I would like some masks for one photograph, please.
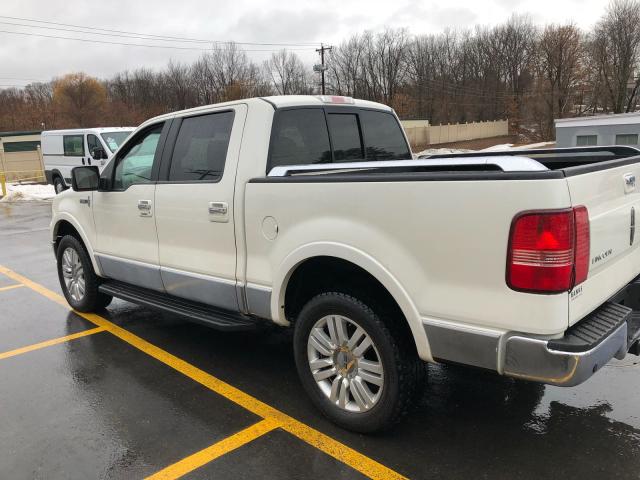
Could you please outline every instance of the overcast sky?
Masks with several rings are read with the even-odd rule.
[[[22,26],[35,23],[5,17],[13,17],[89,27],[166,36],[241,42],[286,43],[291,42],[336,44],[353,33],[368,30],[379,31],[387,27],[405,27],[415,34],[440,32],[446,28],[471,28],[476,24],[491,25],[505,21],[512,13],[529,14],[537,24],[573,22],[587,29],[602,15],[608,2],[604,0],[447,0],[443,1],[389,0],[278,0],[274,1],[250,0],[217,1],[213,0],[110,0],[106,2],[88,2],[77,0],[4,0],[0,14],[0,85],[23,85],[32,80],[46,80],[73,71],[83,71],[99,77],[107,77],[117,72],[142,66],[159,69],[169,61],[190,62],[202,54],[201,50],[172,49],[92,43],[32,36],[37,33],[43,35],[85,38],[107,42],[167,45],[198,49],[207,48],[207,44],[166,42],[113,36],[103,31],[83,34],[72,32],[73,28],[61,25],[42,24],[46,29]],[[310,64],[318,58],[312,45],[292,46]],[[251,59],[262,62],[272,51],[250,52]],[[274,46],[245,46],[250,50],[278,48]],[[26,35],[3,33],[8,31],[30,33]]]

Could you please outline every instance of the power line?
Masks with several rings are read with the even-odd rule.
[[[69,31],[76,31],[79,33],[105,35],[105,33],[99,33],[98,31],[117,36],[129,38],[137,38],[150,40],[173,41],[210,44],[223,44],[234,43],[239,45],[260,46],[279,46],[283,47],[290,46],[316,46],[319,42],[302,42],[298,43],[292,42],[275,43],[261,42],[242,42],[192,38],[188,37],[168,36],[110,29],[89,27],[78,25],[55,22],[26,18],[0,15],[0,18],[44,24],[82,29],[82,31],[61,29],[52,27],[47,27],[36,25],[26,25],[12,24],[8,22],[0,22],[1,23],[20,26]]]
[[[108,44],[113,45],[128,46],[152,48],[199,51],[209,51],[222,50],[219,48],[203,48],[168,45],[161,45],[143,44],[120,42],[82,38],[61,36],[30,32],[21,32],[0,30],[0,33],[28,36],[35,36],[39,37],[77,41],[91,43]],[[280,49],[241,49],[245,52],[270,52],[277,51]],[[312,48],[292,48],[291,51],[296,50],[315,50]]]
[[[44,80],[34,78],[22,77],[8,77],[0,76],[0,80],[10,80],[29,81],[37,81],[39,82]]]

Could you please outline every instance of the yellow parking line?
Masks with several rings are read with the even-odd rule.
[[[200,451],[195,453],[164,469],[146,478],[146,480],[168,480],[177,479],[198,468],[207,464],[221,456],[234,450],[254,440],[278,427],[278,423],[270,419],[265,419]]]
[[[7,286],[3,287],[0,287],[0,292],[2,292],[18,288],[23,287],[25,286],[22,284],[16,284],[14,285]]]
[[[61,337],[53,339],[30,345],[9,351],[0,353],[0,360],[47,347],[58,344],[67,342],[75,339],[80,338],[104,331],[106,330],[102,326]]]
[[[309,426],[268,405],[252,396],[194,366],[96,314],[74,312],[122,340],[222,396],[230,400],[262,418],[274,420],[281,428],[320,450],[372,479],[401,479],[405,477],[374,460]],[[7,276],[70,310],[69,306],[64,297],[29,279],[1,265],[0,272]]]

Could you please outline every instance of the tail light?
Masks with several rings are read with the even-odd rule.
[[[590,248],[590,238],[588,211],[583,205],[572,209],[563,210],[526,212],[514,217],[511,229],[507,262],[507,284],[511,289],[535,293],[555,293],[564,292],[585,281],[588,275]]]

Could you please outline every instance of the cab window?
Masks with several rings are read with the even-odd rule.
[[[332,157],[327,127],[323,109],[303,109],[285,110],[279,113],[273,130],[270,159],[270,167],[305,164],[328,163],[332,161]]]
[[[216,181],[220,180],[223,174],[231,132],[233,124],[234,111],[222,112],[186,118],[182,121],[173,152],[169,176],[169,181],[183,182]]]
[[[379,111],[363,110],[360,114],[360,118],[364,135],[364,143],[366,147],[366,157],[367,161],[406,159],[411,159],[411,154],[401,128],[395,116],[389,113]]]
[[[130,186],[136,184],[152,183],[152,169],[155,155],[164,124],[159,124],[149,128],[143,132],[127,146],[125,150],[118,158],[114,169],[113,186],[114,190],[125,190]]]

